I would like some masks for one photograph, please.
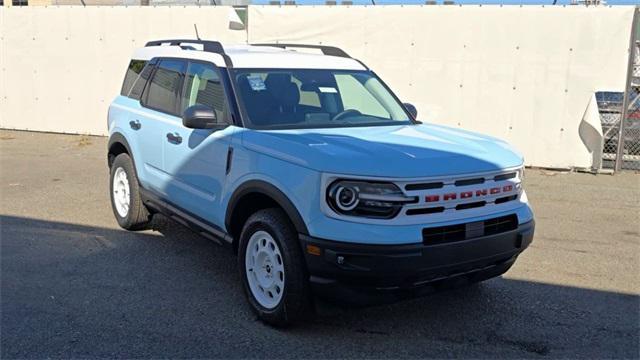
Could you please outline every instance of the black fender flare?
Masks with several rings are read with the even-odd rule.
[[[114,132],[116,133],[111,134],[108,141],[108,154],[114,145],[118,143],[123,145],[126,149],[128,154],[131,156],[131,149],[129,144],[124,135],[118,132]]]
[[[308,235],[308,229],[302,217],[295,206],[287,196],[283,192],[273,185],[263,180],[249,180],[238,187],[232,195],[227,206],[227,210],[225,216],[225,226],[228,232],[231,226],[232,215],[240,199],[245,195],[252,193],[259,193],[267,196],[273,199],[285,212],[290,219],[298,233],[301,234]]]
[[[130,157],[133,164],[134,169],[139,180],[139,176],[135,160],[132,153],[131,148],[126,138],[123,134],[119,132],[115,132],[109,136],[107,151],[108,155],[111,151],[112,147],[116,144],[120,144],[125,147],[126,150]],[[110,166],[109,159],[107,158],[108,165]]]
[[[131,152],[131,147],[129,143],[122,133],[116,132],[109,136],[109,142],[107,146],[107,156],[110,152],[111,154],[111,149],[114,145],[119,144],[121,144],[126,149],[128,154],[131,159],[131,161],[134,161],[134,169],[135,167],[135,162],[133,159],[133,155]]]

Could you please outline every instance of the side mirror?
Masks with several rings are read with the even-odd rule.
[[[403,104],[408,112],[412,115],[414,119],[417,119],[417,108],[413,105],[409,103],[405,103]]]
[[[218,123],[216,114],[214,110],[208,106],[202,105],[197,104],[189,107],[184,111],[182,119],[184,126],[188,128],[197,129],[218,129],[227,125],[225,124]]]

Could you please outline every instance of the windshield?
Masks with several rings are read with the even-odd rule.
[[[268,129],[309,128],[386,125],[397,125],[408,124],[412,122],[403,107],[391,93],[373,73],[366,71],[323,70],[298,69],[269,69],[265,70],[249,69],[236,69],[233,74],[239,99],[245,110],[244,116],[253,128]]]

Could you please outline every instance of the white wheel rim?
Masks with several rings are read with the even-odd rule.
[[[283,259],[278,245],[270,234],[264,231],[258,231],[253,234],[249,240],[245,255],[245,271],[251,293],[257,302],[262,306],[268,309],[273,309],[279,304],[283,296],[285,276]]]
[[[128,178],[125,170],[121,166],[115,170],[113,181],[113,189],[112,194],[113,200],[117,213],[123,218],[127,216],[129,210],[130,204],[130,188]]]

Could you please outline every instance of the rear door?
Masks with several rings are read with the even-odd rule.
[[[154,150],[147,143],[146,139],[160,136],[152,121],[147,116],[147,111],[141,104],[141,98],[146,85],[153,72],[154,64],[147,61],[134,59],[130,62],[121,91],[121,96],[117,97],[110,107],[109,116],[111,121],[108,127],[117,127],[117,132],[122,132],[128,141],[139,180],[144,188],[150,188],[149,176],[146,171],[147,164],[162,164],[162,156],[155,155],[160,153],[158,149]],[[119,120],[114,123],[115,118]],[[159,144],[154,146],[159,148]]]
[[[168,141],[165,135],[170,132],[174,124],[181,122],[178,112],[179,94],[182,87],[186,65],[186,61],[178,59],[155,59],[157,64],[147,84],[141,97],[142,111],[135,114],[136,118],[131,120],[137,122],[136,126],[140,126],[139,146],[143,154],[144,168],[147,179],[148,187],[166,196],[166,190],[170,177],[163,170],[164,165],[163,150],[164,142]]]
[[[164,170],[171,178],[165,189],[170,200],[176,205],[218,226],[222,226],[224,213],[220,207],[220,198],[226,177],[226,167],[231,137],[236,128],[232,126],[217,130],[205,129],[191,129],[183,126],[181,119],[176,118],[175,121],[167,122],[167,134],[163,142]],[[189,60],[179,103],[179,112],[182,113],[186,108],[197,104],[208,106],[214,110],[218,119],[231,124],[231,118],[221,71],[212,63]]]

